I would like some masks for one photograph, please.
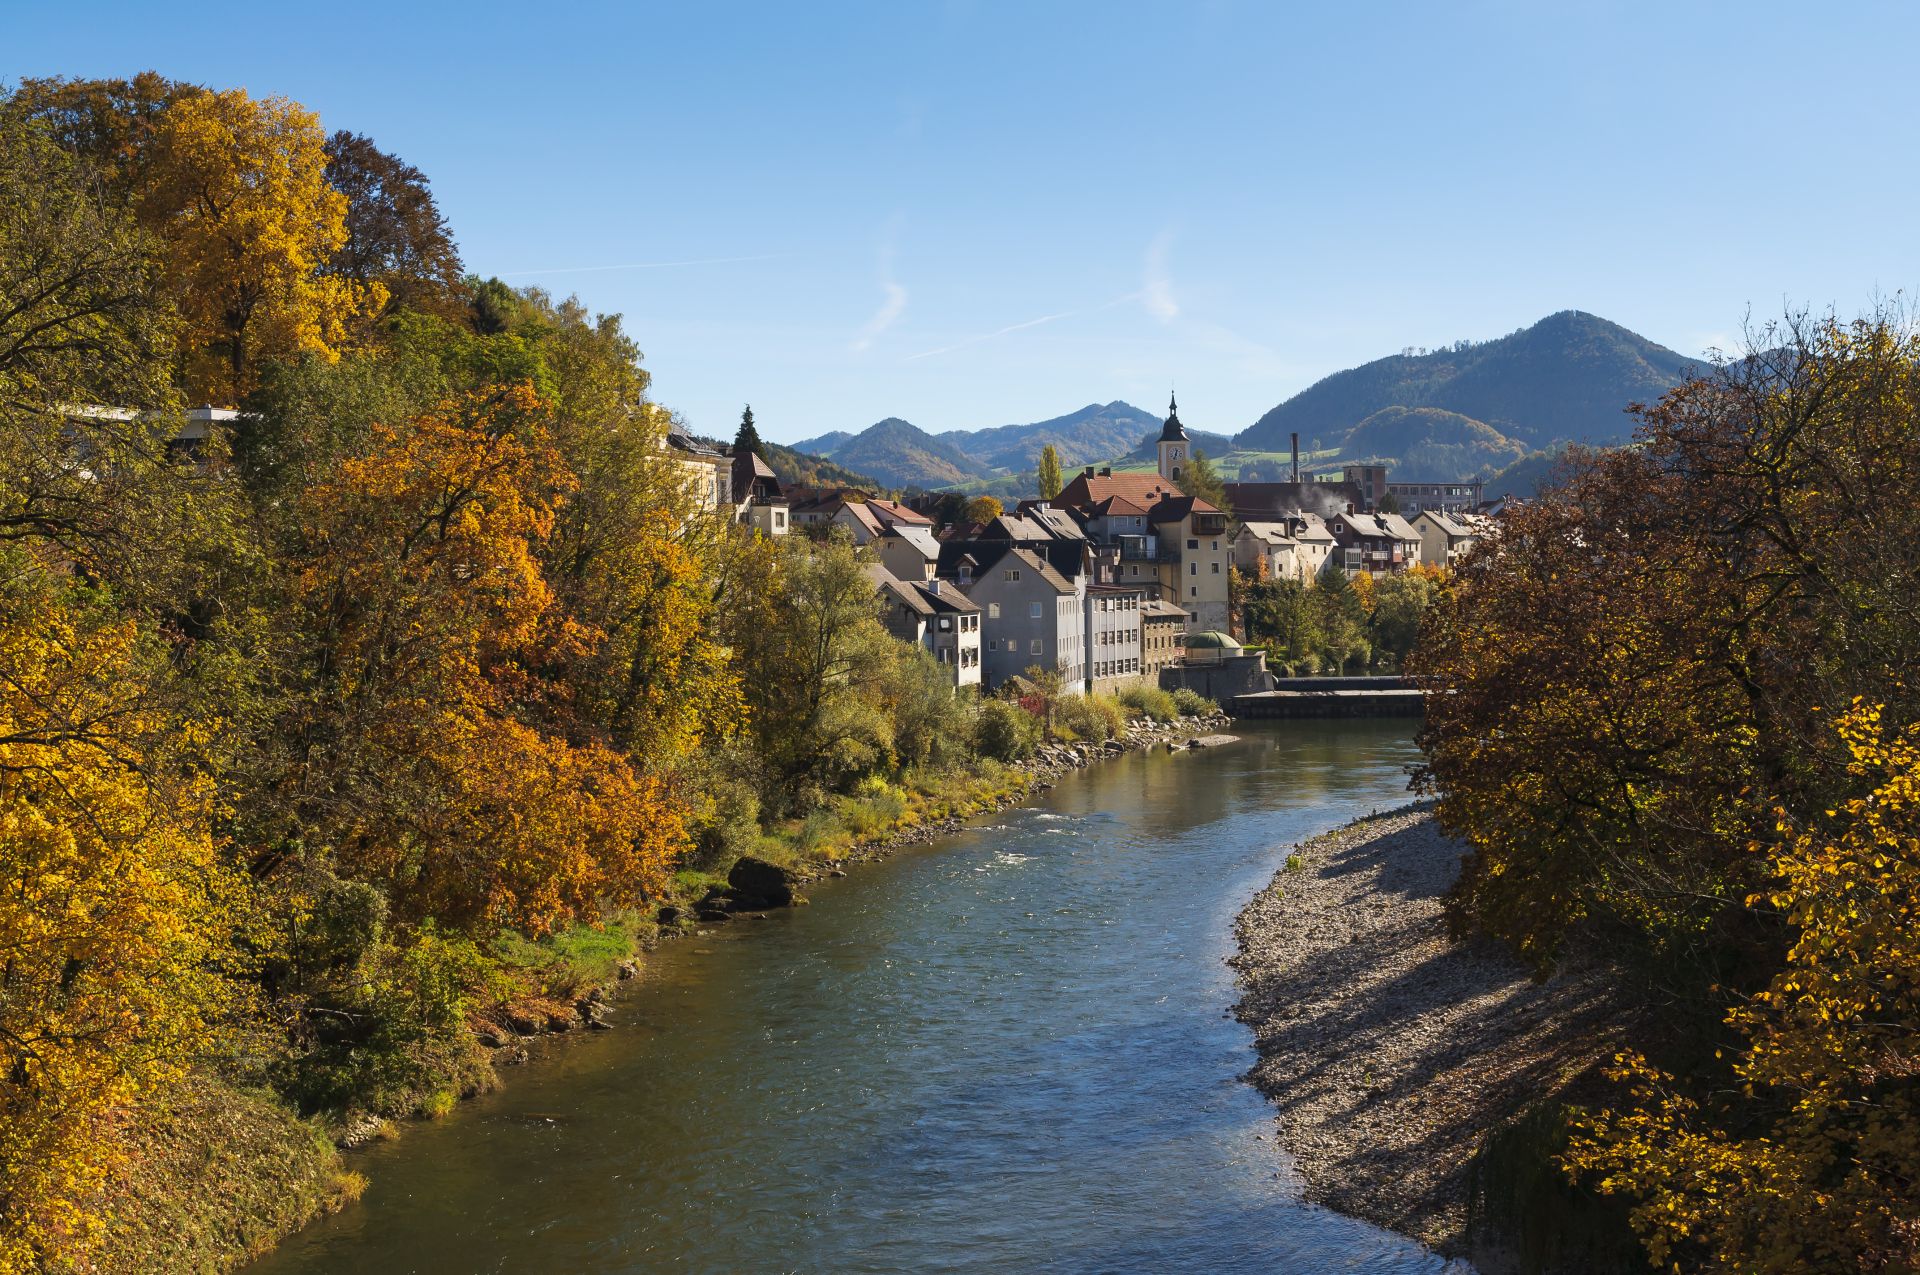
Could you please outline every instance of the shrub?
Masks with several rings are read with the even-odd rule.
[[[1062,736],[1097,743],[1116,737],[1124,730],[1125,718],[1118,702],[1109,696],[1070,695],[1061,697],[1055,704],[1054,725],[1056,733]]]
[[[1191,717],[1216,714],[1219,710],[1219,705],[1214,701],[1202,696],[1188,688],[1182,687],[1172,693],[1172,700],[1181,716]]]
[[[1015,703],[1000,699],[989,699],[980,704],[974,727],[974,747],[981,756],[1003,762],[1018,761],[1032,756],[1038,743],[1041,729],[1039,719]]]
[[[1118,696],[1120,703],[1137,710],[1143,715],[1156,722],[1165,723],[1172,721],[1180,714],[1173,695],[1157,687],[1142,683],[1123,689]]]

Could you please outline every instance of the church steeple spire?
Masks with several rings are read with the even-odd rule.
[[[1188,460],[1188,437],[1177,415],[1177,401],[1170,391],[1169,411],[1157,445],[1160,477],[1176,485],[1180,485]]]
[[[1177,398],[1170,392],[1169,411],[1160,438],[1160,442],[1187,442],[1187,436],[1177,414]]]

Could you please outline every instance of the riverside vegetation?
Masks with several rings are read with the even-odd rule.
[[[421,172],[290,102],[145,76],[125,81],[27,81],[0,103],[0,882],[0,1271],[222,1269],[356,1191],[333,1142],[368,1117],[434,1113],[493,1081],[476,1028],[570,1004],[654,936],[663,912],[705,899],[744,855],[781,867],[1020,793],[1048,718],[1058,738],[1103,741],[1132,719],[1201,709],[1146,690],[1120,700],[1055,696],[1038,684],[1023,703],[963,697],[925,652],[890,639],[852,546],[767,541],[697,508],[661,443],[670,422],[618,317],[467,274]],[[187,403],[238,403],[243,413],[186,453],[174,447]]]
[[[1409,667],[1430,688],[1420,786],[1435,797],[1438,821],[1470,850],[1447,905],[1456,932],[1497,935],[1542,973],[1604,953],[1629,999],[1645,1006],[1613,1063],[1552,1093],[1501,1137],[1486,1170],[1509,1185],[1552,1177],[1623,1204],[1642,1249],[1661,1269],[1740,1272],[1920,1269],[1920,944],[1920,693],[1911,674],[1920,657],[1910,510],[1920,489],[1920,330],[1891,307],[1851,323],[1795,318],[1758,334],[1751,354],[1644,407],[1635,447],[1567,456],[1560,485],[1508,515],[1439,596]],[[1529,1207],[1506,1221],[1522,1226],[1566,1213]],[[1569,1241],[1563,1258],[1596,1247]]]

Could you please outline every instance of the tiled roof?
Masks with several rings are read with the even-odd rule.
[[[879,592],[916,613],[925,616],[934,615],[934,608],[921,591],[900,580],[878,564],[865,564],[864,570]]]
[[[1052,503],[1065,507],[1090,507],[1117,495],[1144,508],[1150,508],[1165,496],[1182,494],[1169,481],[1156,474],[1128,474],[1088,475],[1083,472],[1072,479]]]
[[[1242,531],[1252,537],[1269,543],[1282,542],[1293,543],[1295,539],[1290,524],[1276,522],[1254,521],[1240,524]]]
[[[920,593],[934,611],[968,614],[978,613],[981,608],[963,593],[951,582],[936,580],[914,583],[910,586]]]
[[[1156,523],[1180,521],[1191,514],[1219,514],[1223,512],[1205,500],[1197,497],[1181,495],[1162,498],[1149,512],[1150,521]]]
[[[842,508],[874,536],[884,532],[885,526],[875,512],[868,507],[868,502],[842,501]],[[838,517],[838,510],[834,516]]]
[[[865,502],[874,507],[874,512],[889,526],[899,523],[932,527],[932,519],[896,501],[875,497]]]
[[[1035,572],[1058,593],[1071,594],[1075,592],[1074,586],[1063,576],[1030,549],[1014,547],[1007,556],[1018,560]]]

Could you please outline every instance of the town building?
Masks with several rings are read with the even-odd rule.
[[[1179,662],[1182,655],[1184,635],[1190,618],[1185,610],[1174,604],[1150,596],[1143,601],[1140,611],[1142,631],[1141,642],[1141,673],[1150,684],[1159,685],[1161,669]]]
[[[751,450],[741,451],[729,447],[731,492],[736,521],[771,536],[784,536],[790,532],[790,504],[774,471],[762,457]]]
[[[1491,520],[1485,516],[1469,512],[1457,513],[1429,509],[1422,511],[1412,519],[1412,525],[1421,537],[1421,561],[1432,565],[1451,566],[1469,551],[1492,526]]]
[[[978,550],[967,555],[977,559],[962,587],[968,598],[980,608],[984,623],[983,682],[990,690],[1034,665],[1058,670],[1066,687],[1080,690],[1085,678],[1084,575],[1076,582],[1063,576],[1032,550],[1002,541],[997,549],[983,540]]]
[[[882,599],[882,623],[895,638],[924,647],[947,669],[958,687],[979,686],[982,679],[982,609],[951,583],[936,579],[902,580],[877,563],[865,567]]]
[[[1085,629],[1087,645],[1084,663],[1089,691],[1109,692],[1140,680],[1143,674],[1142,649],[1143,627],[1141,609],[1148,597],[1146,589],[1115,585],[1092,584],[1085,591],[1086,618]]]
[[[871,541],[870,545],[879,561],[894,575],[903,580],[921,582],[932,580],[942,547],[928,527],[900,524],[886,529]]]
[[[1327,524],[1335,540],[1334,558],[1350,576],[1363,571],[1377,576],[1403,571],[1419,562],[1420,536],[1405,520],[1393,514],[1341,513],[1328,520]]]
[[[1485,484],[1480,481],[1455,481],[1451,482],[1387,482],[1386,492],[1393,497],[1401,515],[1410,519],[1430,509],[1446,513],[1472,513],[1482,501]]]

